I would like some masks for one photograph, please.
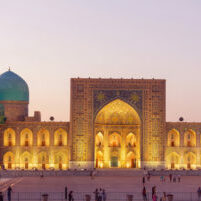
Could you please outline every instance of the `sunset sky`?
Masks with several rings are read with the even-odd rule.
[[[184,117],[185,121],[201,121],[201,0],[170,0],[166,1],[154,0],[92,0],[23,0],[11,1],[0,1],[0,73],[7,71],[9,66],[28,83],[30,92],[30,116],[36,110],[41,111],[43,120],[49,120],[49,116],[54,116],[56,121],[68,121],[70,110],[70,77],[132,78],[159,78],[167,80],[166,102],[167,116],[167,121],[177,121],[180,116]]]

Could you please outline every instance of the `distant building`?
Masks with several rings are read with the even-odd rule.
[[[91,79],[75,78],[71,79],[71,91],[70,122],[41,122],[41,116],[39,111],[35,112],[33,117],[28,117],[29,91],[28,86],[24,80],[10,70],[0,75],[0,164],[7,169],[74,169],[97,168],[139,168],[146,167],[150,168],[193,169],[201,167],[201,123],[171,122],[166,122],[166,91],[165,80],[151,79]]]

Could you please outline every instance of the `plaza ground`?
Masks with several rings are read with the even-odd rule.
[[[126,200],[127,194],[131,194],[135,197],[134,201],[142,201],[142,196],[141,194],[143,185],[142,182],[142,176],[98,176],[93,179],[89,176],[61,176],[53,177],[55,176],[44,177],[36,176],[34,177],[24,177],[12,178],[8,180],[2,178],[0,183],[2,184],[2,182],[7,183],[12,186],[13,192],[13,201],[41,201],[41,195],[45,193],[49,194],[49,200],[60,201],[64,201],[64,190],[66,185],[68,188],[68,192],[73,189],[75,197],[75,200],[85,200],[85,194],[90,194],[94,201],[94,195],[93,193],[96,188],[105,188],[107,195],[107,201],[114,201],[116,200],[121,201]],[[152,176],[150,182],[146,182],[145,184],[148,194],[149,200],[151,200],[151,189],[155,184],[158,197],[161,197],[163,191],[165,192],[174,194],[174,201],[197,201],[197,190],[200,185],[201,187],[201,176],[181,176],[181,182],[174,183],[169,181],[169,177],[166,177],[166,182],[161,182],[159,176]],[[6,189],[4,185],[4,190]],[[6,199],[6,193],[5,196]]]
[[[70,191],[71,190],[77,192],[93,192],[97,188],[104,188],[108,192],[142,192],[142,176],[136,176],[130,177],[122,176],[118,177],[114,176],[110,177],[96,177],[92,179],[88,176],[70,176],[66,177],[46,177],[42,178],[38,177],[26,177],[22,178],[19,182],[12,186],[15,192],[63,192],[66,185]],[[158,192],[196,192],[199,186],[201,186],[201,176],[185,176],[181,177],[181,183],[175,182],[177,183],[169,182],[169,177],[166,177],[166,182],[161,183],[160,177],[156,176],[152,176],[150,182],[146,182],[145,186],[146,186],[148,192],[151,192],[151,187],[155,185]]]

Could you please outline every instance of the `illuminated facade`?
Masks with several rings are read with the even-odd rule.
[[[165,80],[145,79],[83,79],[81,78],[71,79],[71,91],[70,122],[41,122],[40,112],[35,112],[33,117],[28,116],[29,91],[26,82],[12,71],[4,72],[0,77],[0,160],[1,166],[7,169],[67,169],[104,168],[143,168],[141,167],[177,169],[183,168],[188,169],[201,168],[201,123],[171,122],[166,122],[165,118],[166,114],[165,104],[166,94]]]

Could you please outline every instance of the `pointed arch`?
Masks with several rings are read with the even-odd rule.
[[[20,157],[20,160],[21,168],[26,169],[31,169],[32,167],[32,154],[30,152],[26,151],[22,153]]]
[[[127,168],[136,168],[137,166],[136,160],[136,156],[133,151],[130,151],[128,154],[127,152],[126,163]]]
[[[54,133],[54,145],[57,146],[66,146],[67,144],[67,133],[64,129],[61,128],[57,129]]]
[[[4,132],[4,146],[15,146],[16,142],[16,134],[14,130],[15,129],[9,128],[7,128]]]
[[[55,168],[61,170],[68,168],[67,167],[67,157],[65,153],[63,152],[57,152],[55,155],[54,160]]]
[[[20,133],[20,145],[23,146],[32,146],[33,144],[33,134],[31,130],[27,128],[24,128]]]
[[[96,146],[100,146],[99,147],[103,145],[103,136],[102,132],[99,132],[96,134],[95,141]]]
[[[49,160],[48,153],[43,151],[39,153],[38,156],[38,166],[40,169],[44,169],[45,170],[49,164]]]
[[[14,169],[15,165],[15,156],[12,152],[8,151],[10,152],[6,152],[3,157],[3,163],[5,168],[8,169]]]
[[[116,132],[114,132],[110,134],[109,137],[109,146],[112,147],[120,147],[121,145],[121,136]]]
[[[110,102],[101,109],[97,114],[95,119],[95,123],[98,124],[120,125],[124,124],[123,125],[127,124],[128,125],[139,125],[141,121],[140,118],[140,117],[134,108],[127,103],[123,101],[120,99],[116,99]]]
[[[172,146],[172,147],[176,146],[180,146],[180,134],[178,130],[176,129],[171,129],[168,133],[168,146]]]
[[[103,162],[104,160],[103,167],[127,167],[126,165],[127,149],[131,151],[132,150],[136,149],[137,153],[136,152],[137,158],[136,164],[139,163],[140,168],[140,147],[141,119],[139,115],[135,109],[131,105],[124,101],[118,98],[118,99],[113,100],[105,105],[98,111],[96,116],[94,119],[94,136],[95,152],[94,157],[95,163],[94,163],[96,167],[99,166],[97,160],[99,158],[99,152],[103,153]],[[103,135],[98,132],[104,133],[104,146],[97,146],[102,143]],[[130,131],[128,134],[128,130]],[[113,154],[116,153],[116,155]]]
[[[126,137],[126,146],[129,147],[136,147],[137,143],[136,135],[132,132],[130,132]]]
[[[196,168],[196,154],[192,152],[189,152],[185,153],[184,157],[184,161],[186,165],[187,169],[192,169]]]
[[[184,146],[192,147],[196,146],[196,132],[194,130],[190,129],[188,129],[184,134]]]
[[[181,157],[177,152],[173,152],[169,154],[168,154],[166,158],[167,167],[170,169],[174,169],[179,168],[180,163],[181,159]]]
[[[40,146],[49,146],[50,144],[50,135],[48,130],[43,128],[39,130],[37,134],[37,145]]]

